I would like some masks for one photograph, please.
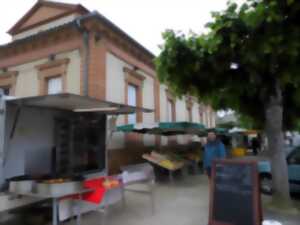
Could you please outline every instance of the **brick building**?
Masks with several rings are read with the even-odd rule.
[[[122,103],[153,109],[154,113],[146,114],[140,113],[128,116],[120,116],[117,121],[118,125],[137,122],[150,123],[161,121],[183,121],[200,122],[209,127],[215,127],[215,114],[210,107],[198,103],[191,97],[176,99],[170,94],[166,86],[160,84],[156,76],[155,69],[153,63],[154,55],[131,37],[107,19],[97,12],[91,12],[81,5],[67,4],[49,1],[39,1],[7,32],[12,36],[12,41],[0,47],[0,88],[4,89],[5,93],[18,97],[51,94],[61,92],[65,92],[91,96],[99,99]],[[140,156],[130,146],[130,140],[135,142],[134,146],[144,147],[153,146],[158,143],[165,145],[169,141],[165,138],[155,137],[148,135],[134,137],[120,133],[116,133],[110,146],[110,163],[112,168],[120,164],[125,164]],[[177,137],[178,143],[186,143],[185,137]]]

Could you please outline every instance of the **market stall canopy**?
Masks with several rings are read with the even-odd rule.
[[[107,101],[100,100],[90,97],[86,96],[82,96],[74,94],[64,93],[60,93],[62,94],[57,94],[41,96],[29,97],[9,99],[6,100],[8,104],[14,104],[21,107],[24,106],[32,107],[49,108],[61,110],[71,111],[80,113],[87,112],[93,112],[105,114],[129,114],[134,113],[138,111],[146,112],[147,113],[154,111],[150,109],[141,108]]]
[[[238,133],[243,133],[247,131],[246,129],[237,127],[235,127],[229,130],[230,135],[231,134]]]
[[[206,129],[206,132],[208,132],[212,131],[216,133],[218,135],[228,135],[228,129],[224,128],[216,127],[214,128],[210,128]]]
[[[245,129],[244,128],[234,127],[234,128],[229,130],[229,134],[234,135],[238,134],[247,135],[256,135],[261,131],[257,130]]]
[[[131,132],[144,133],[158,135],[170,136],[171,135],[179,135],[190,134],[197,135],[201,136],[206,134],[205,126],[204,125],[200,123],[182,122],[161,122],[159,123],[147,124],[141,123],[135,124],[131,124],[119,126],[117,127],[117,131],[126,132]]]
[[[256,135],[261,131],[257,130],[246,130],[244,133],[244,134],[249,135]]]

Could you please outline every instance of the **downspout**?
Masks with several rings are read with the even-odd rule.
[[[89,37],[90,35],[88,30],[83,26],[82,25],[81,21],[83,18],[84,17],[80,17],[76,19],[75,23],[78,30],[82,33],[83,37],[84,56],[83,63],[83,94],[84,96],[88,96],[88,85],[89,67],[89,57],[90,53],[89,46]]]
[[[5,183],[4,174],[4,170],[5,152],[5,120],[6,112],[5,114],[6,106],[3,90],[0,87],[0,192],[1,192]]]

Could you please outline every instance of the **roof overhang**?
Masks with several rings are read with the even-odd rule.
[[[153,60],[156,56],[150,51],[133,38],[120,28],[105,17],[97,11],[93,11],[95,12],[88,13],[79,17],[76,19],[68,23],[52,28],[48,30],[42,31],[36,34],[20,39],[18,39],[12,42],[7,43],[3,45],[0,45],[0,49],[4,50],[4,49],[13,47],[36,39],[42,37],[47,37],[51,34],[55,32],[60,32],[60,31],[69,27],[76,27],[77,25],[76,21],[79,21],[86,22],[90,20],[95,20],[95,21],[103,24],[116,33],[122,37],[134,46],[135,46],[148,57],[150,62],[151,66],[153,66]]]
[[[98,11],[94,11],[90,13],[82,16],[81,20],[84,21],[92,19],[94,19],[102,24],[103,24],[109,28],[117,34],[121,36],[126,40],[133,44],[134,45],[151,58],[154,59],[156,56],[149,50],[128,34],[118,26],[114,23],[108,19]]]
[[[74,94],[65,93],[59,94],[40,96],[19,98],[11,99],[7,99],[7,104],[11,104],[15,105],[19,107],[33,107],[53,109],[60,110],[69,111],[77,113],[98,113],[110,115],[123,114],[131,114],[139,111],[147,113],[153,112],[153,110],[149,109],[130,106],[125,104],[121,104],[107,101],[99,100],[91,97],[78,95]]]

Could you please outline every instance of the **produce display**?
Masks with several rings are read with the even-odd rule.
[[[111,189],[116,188],[120,186],[120,184],[119,180],[118,180],[114,178],[106,178],[104,182],[103,183],[104,188],[109,189]]]
[[[168,155],[159,153],[154,151],[153,151],[149,154],[144,154],[143,157],[145,159],[162,167],[169,170],[176,170],[182,168],[184,165],[184,161],[181,157],[177,155],[171,154]]]
[[[160,164],[161,166],[170,170],[175,170],[180,168],[183,167],[184,163],[183,162],[179,162],[167,160],[164,160],[160,162]]]
[[[59,178],[57,179],[52,179],[43,181],[40,183],[49,184],[61,184],[66,182],[70,182],[72,180],[70,179]]]

